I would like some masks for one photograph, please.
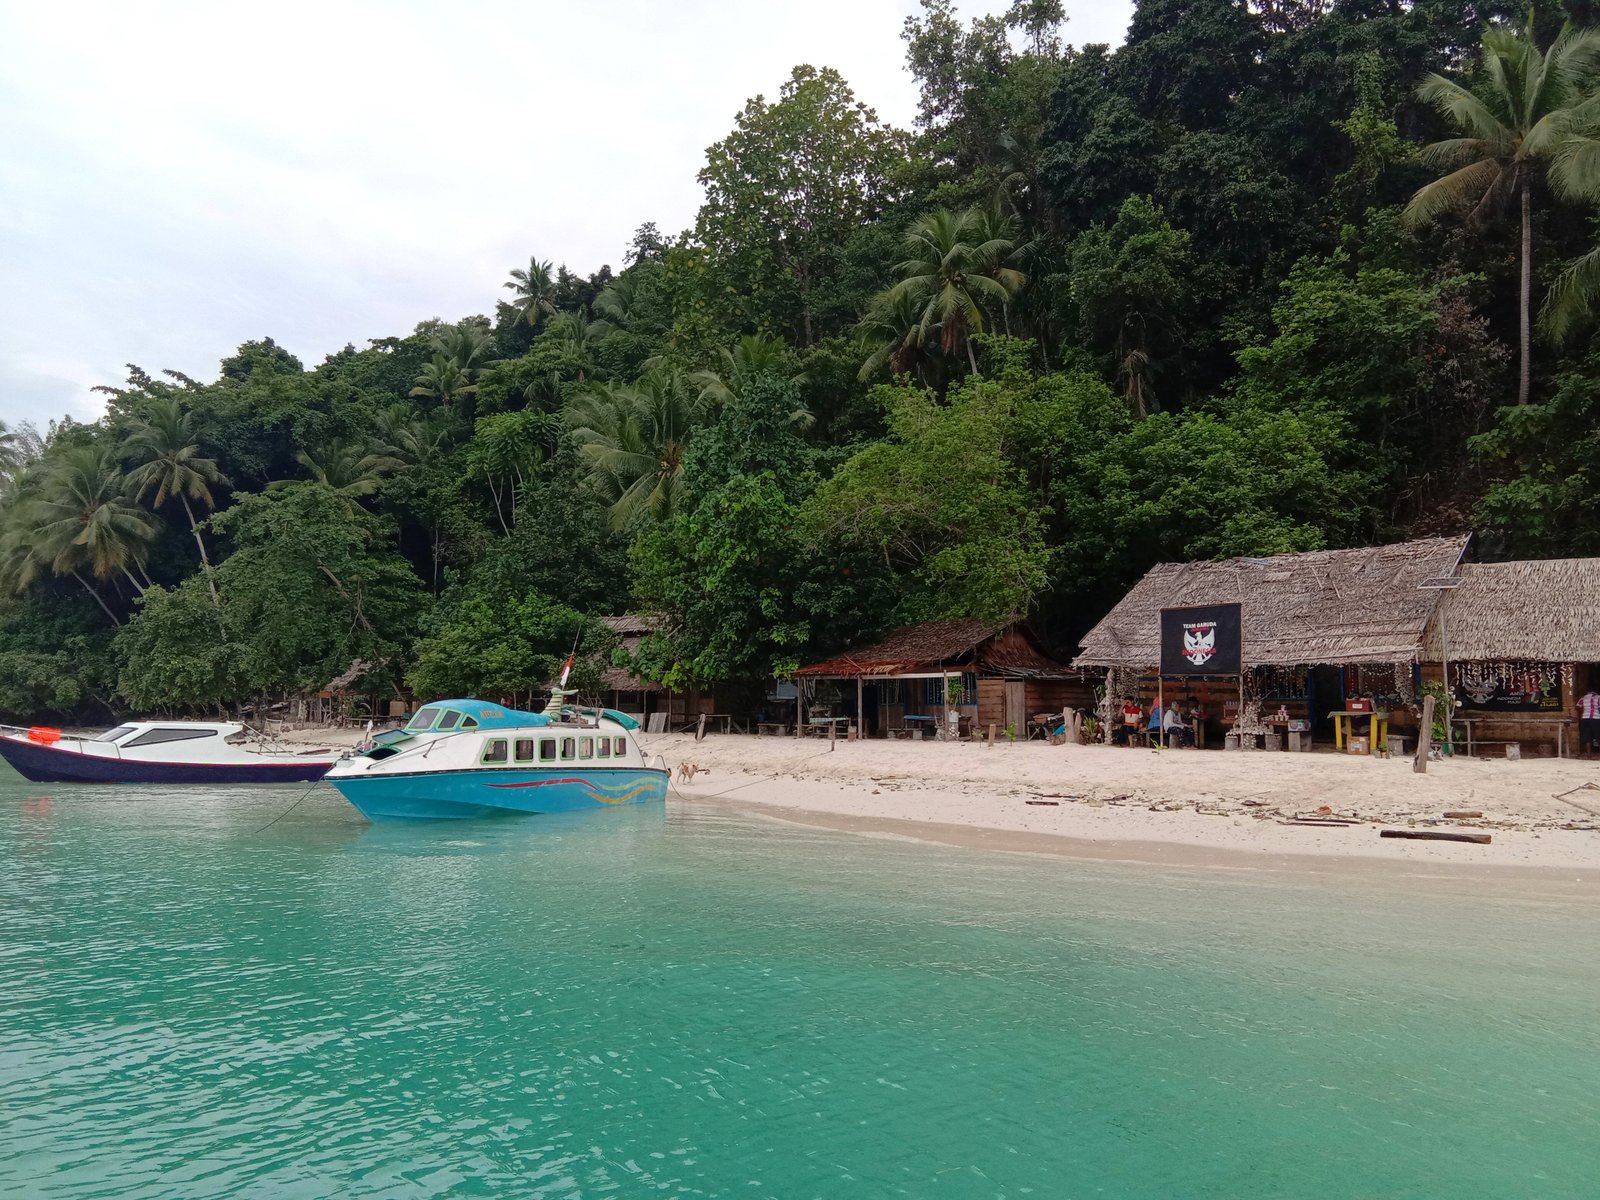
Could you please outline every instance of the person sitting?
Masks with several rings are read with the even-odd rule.
[[[1162,703],[1158,700],[1153,704],[1146,727],[1146,731],[1152,745],[1161,745],[1161,736],[1164,725],[1164,715]]]
[[[1187,738],[1188,728],[1178,707],[1175,703],[1167,711],[1163,719],[1163,729],[1166,745],[1170,747],[1182,746]]]
[[[1113,729],[1113,744],[1125,746],[1129,745],[1138,729],[1143,716],[1142,708],[1134,700],[1130,699],[1124,702],[1120,712],[1120,719]]]

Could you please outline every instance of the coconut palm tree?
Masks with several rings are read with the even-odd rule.
[[[613,527],[622,528],[645,515],[664,521],[675,512],[683,467],[683,455],[694,432],[716,411],[711,401],[677,374],[659,370],[646,373],[634,384],[596,384],[574,399],[564,414],[565,424],[588,470],[590,487],[609,505]]]
[[[955,213],[943,208],[914,221],[904,241],[908,257],[893,269],[902,278],[886,293],[890,303],[912,296],[921,306],[919,325],[921,342],[926,345],[934,328],[938,330],[941,348],[950,355],[964,342],[971,372],[978,373],[972,337],[985,330],[985,305],[1004,305],[1023,281],[1021,273],[1002,265],[1015,246],[1010,238],[995,236],[996,228],[978,209]]]
[[[135,425],[123,445],[123,454],[139,464],[128,476],[128,485],[135,499],[141,501],[154,489],[153,509],[158,509],[173,497],[180,499],[198,549],[213,605],[221,608],[205,541],[198,527],[192,501],[209,510],[216,506],[211,487],[228,485],[215,460],[203,456],[193,428],[192,415],[184,411],[176,397],[157,397],[148,402],[145,418]]]
[[[536,326],[543,319],[556,313],[555,296],[556,292],[551,263],[531,257],[527,270],[513,269],[510,273],[510,280],[502,286],[514,292],[512,307],[521,313],[529,325]]]
[[[476,393],[478,385],[471,381],[468,370],[441,351],[436,351],[431,361],[423,365],[410,393],[412,397],[437,398],[443,405],[450,406],[459,398]]]
[[[323,484],[353,502],[357,498],[372,495],[381,487],[385,476],[403,468],[405,464],[384,449],[363,441],[335,437],[329,440],[315,451],[301,450],[295,457],[314,482]],[[282,490],[301,481],[279,480],[268,485],[270,490]]]
[[[712,412],[733,400],[752,379],[768,374],[798,383],[806,378],[783,340],[748,334],[732,346],[718,349],[717,366],[696,371],[689,376],[690,383],[700,389],[700,402]],[[814,422],[814,415],[803,406],[796,406],[786,417],[788,424],[797,429],[808,429]]]
[[[1600,58],[1600,31],[1565,29],[1545,53],[1538,49],[1531,11],[1526,27],[1495,26],[1484,33],[1481,44],[1482,84],[1477,92],[1435,73],[1426,77],[1417,94],[1457,127],[1462,135],[1434,143],[1420,152],[1423,163],[1449,172],[1420,189],[1406,206],[1405,219],[1415,225],[1429,223],[1449,211],[1467,211],[1469,222],[1478,226],[1514,199],[1520,207],[1521,235],[1519,317],[1520,346],[1519,405],[1529,402],[1531,380],[1532,195],[1535,180],[1561,153],[1577,127],[1592,121],[1597,102],[1591,94],[1595,64]],[[1600,160],[1584,156],[1563,163],[1561,187],[1570,193],[1593,192],[1600,183]]]
[[[858,380],[865,383],[872,378],[887,364],[893,376],[898,378],[920,368],[923,351],[922,301],[906,291],[896,295],[885,291],[872,299],[855,332],[860,346],[868,355],[858,373]]]
[[[103,581],[122,574],[140,595],[150,586],[149,578],[134,575],[135,567],[143,574],[143,565],[159,528],[153,517],[127,498],[128,480],[121,471],[114,447],[71,446],[52,454],[44,464],[34,501],[26,507],[38,558],[47,562],[58,576],[74,575],[88,588],[83,572]]]
[[[443,354],[457,369],[468,377],[469,382],[474,381],[479,371],[491,365],[495,348],[494,336],[488,329],[472,321],[464,321],[455,325],[445,326],[435,331],[430,340],[430,345],[436,354]]]

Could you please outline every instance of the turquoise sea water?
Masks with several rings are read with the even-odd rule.
[[[705,806],[605,811],[572,818],[371,827],[322,790],[264,832],[297,791],[48,789],[0,781],[0,1194],[48,1198],[345,1197],[1577,1197],[1600,1193],[1600,919],[1574,902],[1499,897],[1456,886],[1316,880],[999,855],[787,827]]]

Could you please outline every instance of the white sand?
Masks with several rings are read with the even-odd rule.
[[[645,738],[648,754],[660,754],[674,770],[686,761],[710,772],[674,785],[680,799],[734,802],[789,819],[1012,849],[1033,849],[1148,861],[1244,861],[1238,854],[1366,857],[1411,864],[1533,866],[1600,878],[1600,761],[1543,759],[1432,761],[1426,774],[1414,774],[1411,762],[1329,753],[1159,751],[1092,746],[1051,747],[1042,742],[997,745],[868,741],[854,743],[755,737],[674,735]],[[1491,832],[1492,845],[1383,839],[1379,827]],[[1287,818],[1321,815],[1360,820],[1347,828],[1282,824]],[[1482,819],[1445,820],[1444,811],[1481,810]]]

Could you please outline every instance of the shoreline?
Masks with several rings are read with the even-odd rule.
[[[1316,872],[1397,867],[1411,875],[1538,875],[1600,890],[1600,761],[1553,759],[1435,761],[1425,775],[1414,774],[1410,762],[1337,755],[1049,746],[1041,742],[989,747],[970,743],[840,742],[832,751],[815,741],[715,734],[698,743],[688,734],[650,738],[646,756],[661,755],[674,771],[672,795],[681,801],[720,803],[780,820],[883,836],[901,836],[953,845],[1126,862]],[[1489,833],[1490,845],[1379,838],[1382,828]],[[1350,820],[1349,826],[1284,824],[1302,817]],[[1482,818],[1445,819],[1443,812],[1480,810]],[[700,767],[692,782],[678,777],[683,762]]]

